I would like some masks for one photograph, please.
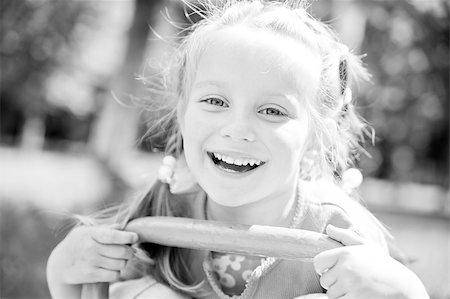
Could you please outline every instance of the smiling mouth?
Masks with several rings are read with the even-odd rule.
[[[217,153],[207,152],[208,156],[210,157],[214,164],[223,170],[228,172],[237,173],[235,172],[243,173],[251,171],[265,164],[265,162],[259,160],[246,158],[238,159],[233,158],[226,155],[221,154]]]

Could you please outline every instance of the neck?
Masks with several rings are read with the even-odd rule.
[[[266,197],[252,203],[236,207],[229,207],[220,205],[208,197],[206,212],[207,217],[209,220],[213,220],[251,225],[264,225],[285,227],[289,227],[294,216],[297,204],[297,186],[293,185],[292,187],[288,188],[283,192]]]

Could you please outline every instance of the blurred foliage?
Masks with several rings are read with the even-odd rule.
[[[52,73],[70,61],[76,48],[76,41],[72,35],[81,21],[88,26],[95,24],[95,11],[90,8],[90,1],[76,1],[6,0],[0,2],[0,55],[1,67],[0,88],[1,110],[1,136],[3,142],[19,143],[26,119],[36,119],[42,122],[55,122],[54,117],[63,114],[57,122],[67,124],[64,132],[60,131],[59,139],[63,139],[68,137],[72,139],[74,135],[81,140],[85,139],[87,132],[80,129],[80,123],[89,123],[89,118],[79,120],[74,115],[61,113],[48,100],[46,84]],[[54,134],[56,130],[52,129],[49,133]],[[81,132],[83,136],[73,131]]]
[[[375,129],[378,138],[375,147],[368,148],[373,158],[362,160],[362,167],[372,175],[380,178],[391,179],[395,181],[413,181],[423,183],[439,184],[448,188],[449,180],[449,26],[449,1],[366,1],[362,4],[366,12],[367,20],[365,36],[361,51],[368,54],[365,60],[373,76],[373,85],[361,94],[358,105],[362,107],[362,112]]]

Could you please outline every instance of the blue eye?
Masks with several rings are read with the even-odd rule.
[[[228,106],[225,101],[217,97],[211,97],[204,99],[201,101],[211,105],[223,107],[227,107]]]

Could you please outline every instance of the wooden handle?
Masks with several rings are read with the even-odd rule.
[[[150,242],[168,246],[233,253],[237,254],[272,257],[284,259],[305,260],[311,259],[322,251],[342,246],[342,245],[323,234],[305,230],[256,225],[240,225],[214,221],[198,220],[188,218],[164,217],[144,217],[132,221],[128,224],[126,230],[136,232],[139,236],[140,242]]]
[[[305,230],[256,225],[244,225],[176,217],[144,217],[133,220],[127,226],[125,230],[135,232],[139,235],[139,242],[147,242],[176,247],[258,256],[272,257],[295,260],[310,260],[320,252],[342,246],[342,244],[333,240],[324,234]],[[108,283],[99,283],[97,284],[87,284],[83,286],[82,299],[107,299]]]

